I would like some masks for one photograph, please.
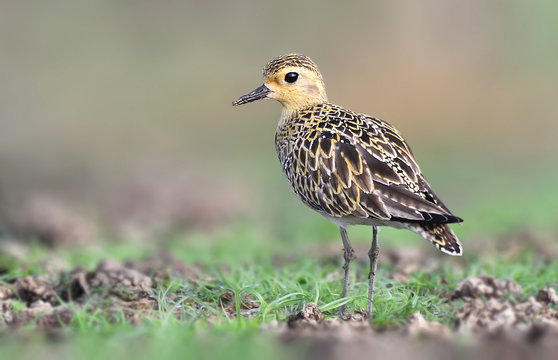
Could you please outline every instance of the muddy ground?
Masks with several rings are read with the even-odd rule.
[[[443,294],[448,302],[456,303],[451,327],[426,320],[422,313],[414,313],[405,325],[390,327],[375,327],[358,311],[342,319],[323,315],[315,304],[308,302],[299,313],[293,314],[283,322],[273,321],[260,326],[263,332],[274,334],[280,343],[287,345],[304,343],[310,357],[324,359],[351,356],[365,356],[369,354],[395,356],[399,358],[442,357],[462,358],[474,356],[478,358],[504,357],[513,359],[526,357],[553,358],[558,351],[558,297],[554,288],[543,288],[534,296],[526,295],[518,284],[508,279],[498,279],[487,275],[463,279],[451,294]],[[0,283],[0,327],[5,331],[16,332],[25,325],[47,332],[54,332],[72,322],[75,312],[84,308],[89,312],[101,311],[123,317],[132,324],[140,324],[143,317],[154,317],[163,308],[161,301],[172,303],[187,303],[194,307],[203,307],[185,295],[174,293],[162,299],[156,289],[163,287],[173,278],[185,279],[193,285],[206,286],[211,283],[211,279],[194,266],[184,263],[168,253],[138,261],[122,262],[103,260],[91,272],[79,267],[68,270],[53,270],[41,275],[6,278]],[[390,276],[403,282],[417,267],[436,269],[439,261],[419,252],[388,251],[383,256],[383,261],[389,262],[394,271]],[[219,298],[221,310],[231,318],[236,317],[235,293],[223,292]],[[259,302],[244,297],[241,306],[241,316],[250,316],[259,310]],[[539,253],[542,258],[549,256],[551,250],[546,248]],[[185,313],[177,312],[175,316],[179,319]],[[212,315],[207,313],[207,320],[212,322]],[[515,250],[509,249],[512,257]]]

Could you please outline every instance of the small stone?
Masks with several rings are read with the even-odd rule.
[[[0,285],[0,300],[5,300],[13,296],[14,293],[13,292],[10,288],[6,287],[7,286]]]
[[[547,304],[551,304],[558,305],[558,294],[557,294],[555,289],[553,288],[546,288],[539,290],[539,291],[536,298],[537,301],[542,302]]]

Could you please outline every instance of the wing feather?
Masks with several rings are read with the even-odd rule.
[[[306,148],[305,154],[298,153],[298,163],[305,168],[318,191],[318,201],[323,211],[332,216],[341,217],[351,215],[358,217],[371,217],[383,220],[414,223],[449,223],[462,221],[458,217],[454,216],[432,191],[422,174],[409,147],[399,133],[386,122],[368,116],[339,112],[342,122],[337,118],[319,131],[318,135]],[[327,122],[328,114],[320,114],[323,121]]]
[[[352,216],[362,218],[372,218],[414,224],[441,224],[463,221],[453,215],[434,193],[422,174],[409,147],[399,132],[386,122],[366,115],[357,114],[329,104],[324,104],[307,110],[298,117],[300,123],[295,122],[286,124],[277,131],[277,149],[286,175],[295,193],[312,208],[334,217]]]

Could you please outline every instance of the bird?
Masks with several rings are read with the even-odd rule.
[[[379,253],[378,234],[380,226],[389,226],[413,231],[433,244],[444,253],[455,256],[462,256],[462,245],[448,224],[463,222],[461,218],[455,216],[433,191],[423,175],[407,142],[395,128],[381,119],[349,110],[328,101],[323,78],[315,62],[303,54],[290,54],[273,58],[263,68],[263,85],[233,102],[233,107],[262,99],[275,99],[281,103],[282,111],[275,134],[276,151],[284,173],[293,191],[302,202],[337,225],[343,242],[344,272],[341,298],[346,298],[350,287],[349,281],[350,267],[355,255],[346,228],[352,225],[372,225],[372,242],[368,255],[370,263],[368,278],[369,287],[365,315],[371,319],[373,310],[374,287]],[[346,303],[338,308],[340,316],[346,315]]]

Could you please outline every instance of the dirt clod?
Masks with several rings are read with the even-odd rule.
[[[539,291],[536,298],[538,302],[539,301],[547,304],[551,304],[558,305],[558,294],[557,294],[555,289],[553,288],[546,288],[539,290]]]
[[[465,298],[476,298],[480,297],[491,298],[500,298],[507,294],[522,294],[523,292],[520,286],[512,280],[506,279],[498,279],[491,276],[481,275],[482,276],[470,277],[460,282],[451,296],[452,299]]]
[[[158,255],[147,258],[143,260],[128,262],[124,264],[128,268],[136,270],[145,275],[150,276],[154,283],[161,283],[166,280],[178,277],[192,281],[199,280],[201,271],[195,267],[185,263],[169,253],[163,253]]]
[[[324,319],[323,315],[319,309],[316,303],[310,302],[297,314],[289,318],[288,322],[288,326],[292,328],[304,325],[316,326],[321,323]]]
[[[495,333],[499,330],[513,326],[518,320],[512,306],[509,302],[500,302],[492,298],[486,302],[479,299],[471,299],[465,303],[463,307],[458,312],[456,316],[458,324],[458,329],[465,329],[473,333],[486,332],[491,333]]]
[[[46,329],[53,329],[58,328],[64,325],[69,325],[73,319],[74,313],[73,309],[65,308],[57,309],[45,315],[38,318],[36,324],[39,328]]]
[[[33,302],[29,307],[21,309],[21,310],[13,313],[13,319],[12,323],[15,325],[24,325],[29,323],[37,319],[41,315],[48,313],[52,311],[53,307],[50,303],[39,300]]]
[[[158,304],[155,299],[147,298],[142,298],[142,299],[130,301],[118,301],[113,305],[114,311],[123,311],[124,315],[127,319],[130,319],[133,325],[136,326],[141,322],[142,317],[146,316],[157,310]]]
[[[288,318],[286,323],[272,322],[263,326],[262,329],[276,333],[282,341],[287,342],[303,339],[322,341],[343,341],[359,339],[365,339],[373,333],[369,321],[364,321],[362,317],[359,313],[347,320],[343,320],[338,317],[332,318],[325,318],[323,314],[315,303],[307,303],[301,311]]]
[[[234,301],[234,294],[232,291],[228,291],[219,295],[219,299],[221,303],[221,304],[226,305],[224,304],[229,304]]]
[[[103,289],[109,289],[109,292],[113,294],[129,300],[133,300],[138,298],[142,292],[149,290],[153,287],[153,283],[150,277],[138,271],[113,260],[103,260],[92,273],[87,275],[87,282],[90,289],[96,288]]]
[[[356,311],[354,312],[346,312],[342,314],[340,314],[340,318],[345,321],[353,322],[354,323],[358,323],[368,321],[369,319],[368,315],[363,311]]]
[[[445,340],[453,338],[451,332],[449,328],[437,322],[433,322],[429,321],[419,312],[415,312],[410,316],[410,321],[405,328],[405,333],[410,336],[416,338],[424,338],[440,340]]]
[[[71,303],[78,308],[86,304],[89,310],[105,312],[109,317],[122,313],[133,324],[139,324],[142,318],[158,311],[159,305],[154,296],[157,285],[164,285],[164,281],[170,278],[183,277],[193,282],[200,277],[210,279],[200,271],[169,255],[140,260],[123,263],[112,260],[101,261],[93,271],[87,271],[81,267],[53,274],[32,275],[10,280],[4,284],[0,284],[0,325],[17,326],[34,323],[36,327],[43,329],[56,328],[70,323],[73,316],[73,310],[69,309],[67,303]],[[241,300],[240,309],[240,316],[248,316],[256,313],[260,305],[257,301],[253,301],[248,295]],[[225,309],[233,318],[237,314],[233,293],[231,302],[225,305]],[[171,303],[178,302],[182,303],[184,299],[177,300],[175,294],[171,294],[165,299]],[[178,311],[176,317],[183,316]]]
[[[558,326],[558,311],[549,308],[546,304],[539,302],[533,297],[529,297],[527,301],[518,303],[493,298],[486,301],[477,298],[468,300],[456,314],[457,327],[458,331],[466,331],[471,333],[480,334],[486,333],[491,334],[507,333],[517,331],[524,333],[529,327],[537,324],[544,323],[551,327]]]
[[[40,300],[41,301],[45,301],[53,305],[58,304],[57,294],[50,278],[48,275],[40,275],[38,276],[28,276],[18,279],[15,284],[15,292],[20,299],[30,304]]]
[[[227,314],[229,318],[235,318],[237,314],[237,305],[235,301],[235,293],[231,291],[227,291],[219,295],[219,299],[221,306],[222,310]],[[240,299],[240,314],[244,316],[249,316],[255,314],[255,312],[260,306],[259,302],[252,300],[250,296],[248,295]]]
[[[0,301],[0,325],[9,324],[13,323],[14,318],[13,313],[13,307],[10,301]]]
[[[0,285],[0,300],[4,300],[12,296],[13,295],[13,291],[8,287],[6,286]]]

